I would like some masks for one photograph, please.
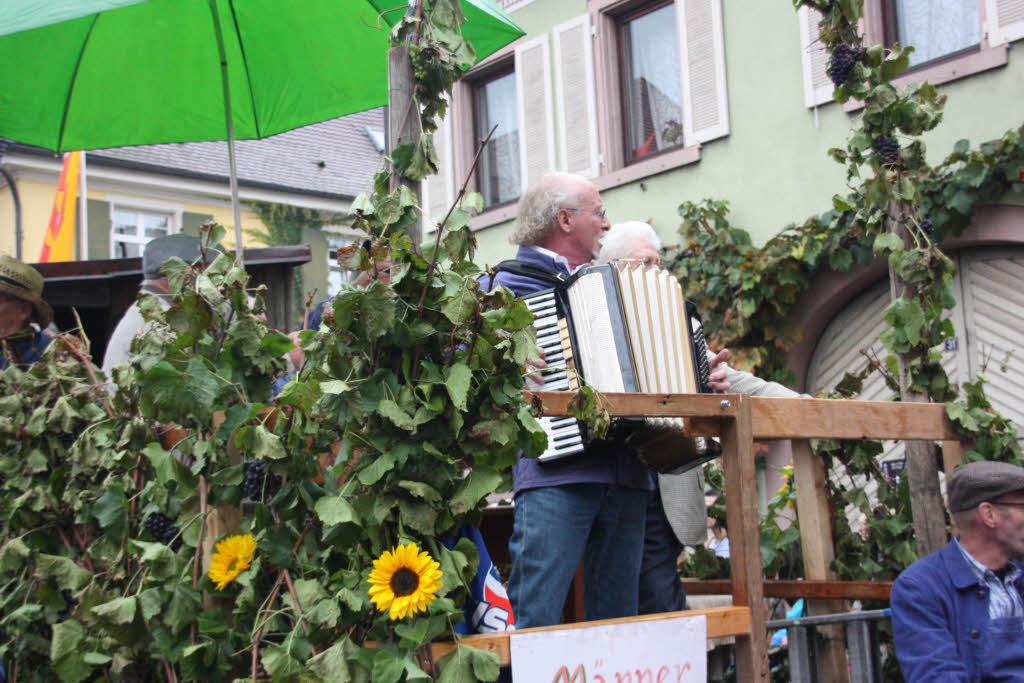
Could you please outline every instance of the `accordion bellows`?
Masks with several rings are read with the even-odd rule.
[[[579,379],[601,392],[706,393],[709,371],[705,341],[694,311],[685,302],[679,282],[668,271],[655,267],[632,264],[622,266],[604,265],[584,267],[560,287],[523,298],[537,317],[538,342],[548,355],[550,376],[559,383],[545,387],[551,390],[574,389]],[[646,464],[661,473],[684,471],[714,456],[708,455],[705,440],[685,436],[685,422],[680,418],[647,418],[630,421],[627,440]],[[589,436],[570,418],[543,418],[541,423],[549,434],[549,449],[539,457],[542,462],[581,453]]]

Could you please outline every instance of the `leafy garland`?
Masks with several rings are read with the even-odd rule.
[[[0,656],[17,679],[78,681],[96,677],[176,680],[326,680],[383,682],[496,680],[499,672],[496,654],[461,646],[426,671],[418,651],[429,641],[453,638],[478,562],[476,547],[458,531],[478,521],[488,493],[506,489],[517,452],[540,453],[546,440],[523,396],[523,366],[538,354],[531,313],[505,289],[489,291],[488,276],[471,263],[476,240],[466,224],[479,195],[452,209],[425,258],[404,232],[420,213],[415,198],[391,173],[418,181],[437,166],[429,132],[417,144],[396,150],[392,163],[353,204],[354,225],[371,236],[371,249],[354,248],[342,255],[348,267],[368,272],[369,284],[344,290],[326,306],[323,326],[300,334],[305,361],[272,405],[273,384],[293,343],[264,322],[263,288],[249,289],[245,272],[223,254],[204,270],[176,260],[163,266],[170,283],[170,301],[140,297],[148,328],[135,342],[132,361],[115,369],[111,383],[87,360],[83,342],[62,335],[30,370],[9,369],[0,376],[7,394],[0,401],[0,514],[0,559],[6,589],[0,599]],[[476,58],[458,29],[463,20],[457,0],[433,0],[394,28],[393,41],[411,39],[418,80],[416,113],[425,132],[444,106],[441,96]],[[224,233],[219,226],[204,227],[204,244],[216,244]]]

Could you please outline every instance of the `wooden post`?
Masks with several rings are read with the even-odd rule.
[[[943,503],[940,492],[934,444],[930,441],[916,441],[906,440],[905,444],[906,464],[917,553],[921,557],[941,549],[947,542]],[[910,248],[911,242],[905,223],[908,213],[906,206],[898,202],[893,202],[890,207],[888,222],[890,231]],[[912,358],[909,354],[897,354],[899,365],[899,380],[901,397],[903,402],[929,402],[928,395],[908,390],[907,370]],[[914,294],[914,286],[905,283],[890,264],[889,271],[891,297],[893,301],[901,297],[911,298]]]
[[[393,155],[395,149],[406,143],[418,144],[421,134],[419,113],[413,98],[414,80],[408,45],[390,48],[388,55],[389,81],[388,120],[388,155]],[[420,198],[419,183],[400,177],[393,173],[391,185],[393,191],[399,184],[404,185],[417,197],[417,204]],[[422,240],[422,221],[418,220],[407,228],[407,233],[412,241],[414,249],[418,251]]]
[[[827,493],[827,474],[823,460],[814,456],[808,440],[792,440],[795,488],[797,497],[797,509],[805,574],[807,580],[828,581],[837,580],[830,564],[834,558],[834,539],[830,504]],[[819,679],[824,683],[849,683],[844,628],[840,625],[817,627],[828,639],[819,654]],[[838,613],[848,610],[845,600],[819,600],[807,600],[808,614],[813,615]]]
[[[951,474],[954,469],[963,462],[965,446],[961,441],[955,440],[942,441],[943,455],[943,466],[944,472],[947,477]]]
[[[723,419],[721,438],[726,491],[727,523],[730,536],[730,563],[734,606],[747,606],[750,610],[750,636],[737,636],[735,656],[738,681],[769,681],[766,622],[761,563],[756,471],[753,450],[753,435],[749,397],[745,395],[723,395],[723,399],[734,403],[736,410],[735,419]]]

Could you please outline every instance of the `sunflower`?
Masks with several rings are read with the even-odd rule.
[[[242,571],[246,570],[251,564],[256,547],[255,540],[251,534],[229,536],[218,543],[210,562],[209,578],[215,582],[218,590],[222,590],[229,584],[235,581]]]
[[[393,552],[385,550],[379,558],[374,561],[374,568],[369,577],[369,595],[380,611],[390,610],[389,619],[396,620],[425,609],[435,599],[438,589],[442,587],[440,565],[425,551],[421,552],[415,543],[397,546]]]

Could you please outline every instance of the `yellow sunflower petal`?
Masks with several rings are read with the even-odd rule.
[[[218,590],[222,590],[237,579],[240,574],[250,566],[254,556],[256,544],[252,534],[242,534],[230,536],[222,540],[216,545],[215,552],[211,558],[208,575],[216,585]]]
[[[385,551],[373,563],[374,569],[370,572],[368,594],[379,611],[388,612],[390,619],[395,620],[426,610],[436,597],[437,592],[443,585],[441,581],[443,574],[439,569],[440,565],[425,551],[421,552],[415,543],[396,546],[392,551]],[[396,594],[392,583],[397,573],[404,571],[415,575],[416,581],[411,593],[400,595]]]

